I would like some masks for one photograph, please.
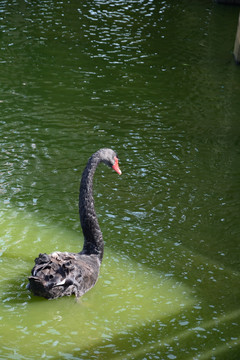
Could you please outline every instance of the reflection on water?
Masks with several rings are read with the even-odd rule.
[[[0,4],[1,53],[0,57],[1,157],[0,181],[1,205],[0,230],[2,307],[1,358],[20,359],[107,359],[221,359],[239,360],[239,142],[239,72],[232,60],[232,51],[238,16],[238,8],[220,6],[212,2],[121,1],[60,1],[20,2],[3,0]],[[96,286],[78,302],[71,298],[48,301],[35,297],[26,290],[27,277],[39,252],[66,251],[79,251],[82,246],[77,205],[80,177],[89,156],[100,147],[112,147],[118,152],[123,175],[118,177],[103,166],[98,168],[94,184],[96,207],[106,246],[101,276]]]

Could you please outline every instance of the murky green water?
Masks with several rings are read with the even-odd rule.
[[[0,56],[1,160],[0,199],[1,267],[1,359],[81,359],[240,360],[240,264],[239,260],[240,166],[240,68],[235,66],[232,55],[239,8],[216,5],[210,1],[83,1],[3,1],[0,5],[1,52]],[[101,165],[94,178],[96,207],[106,246],[100,279],[95,287],[78,302],[73,297],[49,301],[35,297],[26,290],[27,280],[38,252],[67,251],[81,251],[82,239],[78,216],[78,192],[81,173],[89,156],[100,147],[111,147],[118,152],[123,173],[121,177]]]

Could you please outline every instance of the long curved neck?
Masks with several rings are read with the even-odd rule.
[[[98,165],[102,160],[96,152],[89,160],[85,169],[83,173],[80,186],[79,203],[79,208],[80,220],[84,237],[84,245],[81,254],[95,254],[99,256],[100,261],[102,261],[104,246],[101,230],[98,222],[94,206],[93,191],[93,177],[96,169]]]

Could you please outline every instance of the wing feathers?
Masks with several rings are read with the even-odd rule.
[[[30,288],[34,293],[36,295],[42,296],[49,299],[67,295],[69,296],[73,294],[78,297],[81,296],[95,285],[99,274],[100,262],[96,255],[85,255],[70,253],[55,252],[49,255],[45,254],[39,254],[39,257],[35,259],[35,265],[32,271],[32,276],[29,276]]]

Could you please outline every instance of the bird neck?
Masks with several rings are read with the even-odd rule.
[[[101,157],[100,159],[95,153],[89,160],[85,169],[83,172],[80,186],[79,203],[79,208],[80,220],[84,237],[84,242],[83,249],[80,253],[89,255],[93,254],[98,255],[100,261],[102,261],[104,246],[102,234],[97,218],[94,205],[93,192],[93,179],[95,171],[98,165],[101,161]]]

